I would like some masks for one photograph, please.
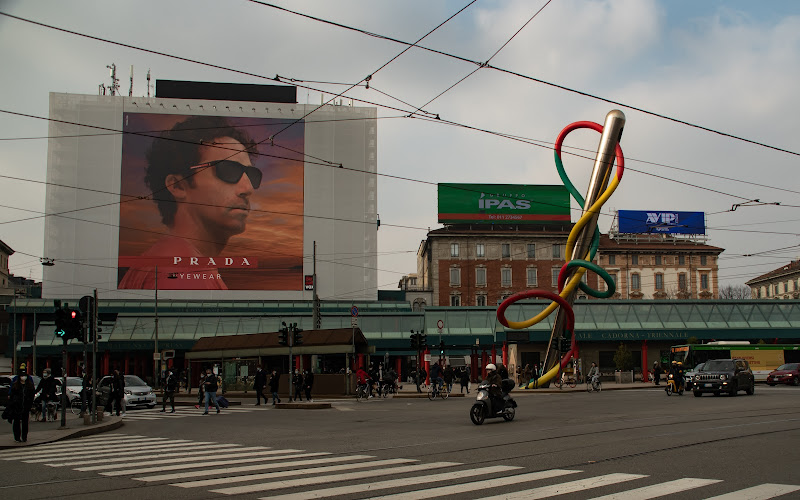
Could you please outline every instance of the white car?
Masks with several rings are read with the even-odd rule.
[[[123,408],[142,407],[154,408],[156,404],[156,396],[151,387],[145,383],[142,379],[134,375],[124,375],[125,385],[124,392],[124,396],[122,404]],[[104,406],[108,400],[110,392],[112,376],[104,376],[98,384],[98,391],[100,400]]]

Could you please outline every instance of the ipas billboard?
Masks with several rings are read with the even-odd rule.
[[[705,235],[705,221],[704,212],[644,211],[618,210],[619,232],[633,234],[680,234]]]
[[[438,222],[445,224],[474,223],[505,224],[550,224],[570,222],[570,207],[569,194],[563,185],[528,185],[443,183],[438,185]]]

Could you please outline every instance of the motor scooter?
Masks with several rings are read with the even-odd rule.
[[[681,396],[684,392],[684,386],[682,382],[679,386],[675,379],[674,374],[668,374],[667,385],[665,389],[668,396],[673,395],[671,394],[676,393]]]
[[[515,385],[513,379],[504,379],[501,384],[502,399],[498,400],[491,398],[489,394],[490,385],[485,381],[481,382],[477,389],[476,403],[470,408],[470,417],[472,422],[476,425],[480,425],[484,422],[486,418],[496,418],[501,417],[507,421],[512,421],[515,416],[515,411],[517,404],[509,394]]]

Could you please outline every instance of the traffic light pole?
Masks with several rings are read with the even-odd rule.
[[[93,335],[92,336],[92,391],[91,414],[91,421],[94,425],[97,421],[97,341],[98,334],[97,327],[97,321],[98,317],[97,306],[97,289],[94,289],[94,300],[91,317]]]
[[[288,327],[287,341],[289,349],[289,376],[288,380],[289,386],[289,397],[291,402],[293,398],[294,386],[294,375],[293,358],[292,349],[294,341],[294,335],[293,328],[290,323]]]
[[[65,338],[63,339],[62,356],[62,384],[61,407],[61,427],[64,428],[66,427],[66,417],[67,395],[67,377],[66,373],[67,363],[67,344],[68,340]]]

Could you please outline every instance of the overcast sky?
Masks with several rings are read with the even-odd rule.
[[[734,139],[624,107],[627,123],[622,140],[628,171],[603,212],[610,214],[614,209],[707,212],[709,243],[725,249],[720,262],[721,284],[738,284],[799,257],[800,201],[798,119],[800,115],[800,1],[553,0],[515,36],[546,0],[508,1],[478,0],[422,41],[419,45],[473,61],[485,61],[510,41],[490,62],[496,67],[785,150],[790,153]],[[405,110],[378,109],[378,172],[410,179],[378,178],[379,289],[395,289],[401,276],[416,271],[416,251],[428,228],[438,228],[436,182],[559,184],[551,149],[457,126],[404,117],[471,73],[477,65],[414,47],[378,71],[406,46],[243,0],[113,2],[40,0],[0,2],[0,11],[65,29],[261,75],[319,82],[355,83],[371,73],[370,89],[357,88],[346,95]],[[145,73],[150,69],[154,78],[266,84],[270,81],[91,40],[0,15],[0,110],[47,117],[49,92],[96,94],[100,83],[109,84],[107,64],[118,66],[123,94],[128,95],[130,65],[135,67],[134,95],[146,95]],[[561,129],[573,121],[588,120],[602,123],[607,112],[619,106],[491,68],[483,68],[423,108],[447,121],[551,144]],[[0,114],[0,238],[18,252],[10,260],[11,273],[40,280],[44,225],[42,219],[12,222],[44,211],[47,140],[23,138],[47,136],[47,121]],[[470,2],[417,0],[398,2],[306,0],[274,3],[316,17],[409,42],[420,38]],[[565,155],[565,167],[579,190],[585,192],[593,160]],[[571,151],[593,158],[599,134],[582,130],[567,139]],[[298,102],[320,103],[320,92],[298,88]],[[309,82],[329,98],[346,87]],[[600,217],[600,230],[608,231],[612,217]],[[770,205],[731,207],[754,199]]]

